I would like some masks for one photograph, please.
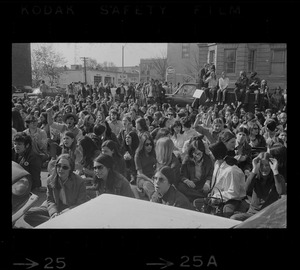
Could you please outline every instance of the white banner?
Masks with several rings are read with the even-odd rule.
[[[200,98],[204,92],[204,90],[196,89],[193,95],[194,98]]]

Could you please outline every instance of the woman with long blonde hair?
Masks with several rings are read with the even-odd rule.
[[[180,167],[181,165],[178,159],[173,152],[175,147],[173,141],[168,137],[163,137],[156,141],[156,143],[155,150],[157,163],[156,168],[158,169],[164,166],[168,166],[173,169],[176,177],[174,184],[176,187],[180,179]]]

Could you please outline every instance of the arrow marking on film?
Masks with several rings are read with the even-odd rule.
[[[31,260],[27,258],[25,259],[30,262],[28,263],[13,263],[13,265],[17,265],[20,266],[24,265],[28,265],[30,266],[25,269],[30,269],[31,268],[40,265],[38,263]]]
[[[164,262],[158,263],[160,262],[156,263],[148,263],[145,265],[160,265],[163,266],[159,268],[162,269],[163,269],[170,266],[174,265],[175,264],[171,262],[163,259],[161,258],[159,259]]]

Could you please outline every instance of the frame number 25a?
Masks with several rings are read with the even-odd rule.
[[[187,267],[199,268],[203,266],[204,267],[211,267],[213,268],[218,266],[217,263],[215,256],[212,255],[206,258],[202,257],[204,256],[197,255],[199,256],[181,256],[181,262],[180,267],[182,267],[189,268]]]

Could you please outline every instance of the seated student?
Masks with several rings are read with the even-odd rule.
[[[42,192],[46,191],[41,185],[41,172],[42,162],[40,157],[37,153],[33,151],[32,146],[32,141],[31,137],[24,132],[17,132],[13,138],[13,145],[12,160],[16,162],[21,165],[24,169],[30,173],[32,178],[32,183],[31,190],[34,191],[42,191]]]
[[[282,131],[287,131],[287,113],[283,112],[279,114],[278,118],[279,122],[276,128],[278,131],[278,133]]]
[[[115,165],[114,169],[118,172],[125,177],[126,177],[126,165],[122,155],[121,154],[119,150],[118,145],[117,143],[111,140],[107,140],[103,142],[101,148],[101,152],[110,156],[114,159],[114,163]]]
[[[213,121],[212,128],[205,128],[196,124],[199,122],[200,118],[199,113],[195,121],[195,130],[201,134],[203,134],[210,145],[211,144],[216,143],[218,140],[220,132],[224,129],[224,123],[222,119],[221,118],[217,118]]]
[[[32,141],[32,145],[33,151],[35,151],[39,155],[42,160],[42,163],[46,162],[49,158],[50,156],[48,152],[47,145],[47,141],[48,141],[46,132],[42,129],[38,127],[38,118],[33,115],[28,115],[26,118],[26,123],[27,129],[24,130],[25,133],[31,137]]]
[[[267,149],[267,152],[269,152],[271,156],[271,157],[276,159],[278,163],[278,170],[281,176],[282,175],[284,177],[286,184],[287,182],[287,148],[283,145],[280,143],[276,143],[271,147]]]
[[[265,139],[260,133],[260,128],[258,124],[254,122],[250,122],[252,123],[249,123],[249,145],[252,147],[266,147],[266,143]]]
[[[178,190],[176,188],[173,183],[174,183],[175,175],[173,169],[167,166],[164,166],[159,169],[156,172],[153,178],[155,190],[158,195],[159,199],[160,200],[156,200],[153,202],[163,203],[161,204],[168,205],[178,207],[190,210],[194,210],[191,204],[184,194],[183,194]]]
[[[188,149],[187,155],[183,161],[181,168],[181,180],[178,185],[178,190],[180,191],[192,202],[197,198],[202,197],[206,197],[209,190],[213,172],[214,165],[212,160],[210,156],[206,154],[205,146],[202,140],[203,136],[193,137]]]
[[[181,119],[183,130],[183,140],[186,141],[195,136],[197,136],[200,134],[193,128],[192,127],[192,123],[190,119],[187,116],[182,119]]]
[[[137,147],[138,149],[139,143],[139,139],[137,134],[133,130],[126,135],[125,140],[124,148],[122,152],[123,154],[124,152],[124,158],[126,166],[126,177],[128,181],[132,184],[136,184],[136,175],[137,175],[135,163],[134,158]]]
[[[94,161],[94,173],[95,171],[94,180],[94,187],[98,194],[99,195],[106,193],[129,197],[134,198],[134,195],[132,191],[129,183],[126,178],[115,170],[114,169],[115,162],[113,158],[106,154],[101,153]]]
[[[215,159],[214,169],[211,186],[212,191],[211,194],[214,198],[221,199],[221,194],[224,203],[223,210],[223,217],[230,217],[236,211],[246,212],[248,210],[248,206],[244,199],[245,199],[246,195],[245,184],[245,176],[241,169],[235,165],[229,165],[226,160],[227,151],[228,151],[225,145],[222,141],[216,143],[209,146],[209,150],[210,149]]]
[[[264,137],[265,138],[267,147],[271,147],[276,143],[278,143],[278,138],[276,135],[276,124],[275,120],[271,119],[267,120],[265,125],[262,129],[261,132]]]
[[[62,142],[61,149],[60,153],[64,154],[68,154],[74,159],[75,165],[74,169],[78,171],[82,170],[82,164],[80,163],[82,159],[82,149],[80,149],[77,145],[77,141],[75,136],[73,132],[67,131],[62,135]],[[50,174],[50,171],[54,169],[55,161],[57,160],[53,159],[52,158],[48,165],[48,171]]]
[[[108,123],[110,127],[112,132],[117,136],[123,127],[123,125],[121,121],[116,118],[118,118],[118,114],[116,110],[112,109],[110,111],[110,120],[108,120]]]
[[[281,131],[280,132],[278,135],[278,142],[287,148],[287,131],[283,131],[285,130]]]
[[[152,137],[146,133],[140,137],[140,141],[139,146],[136,151],[134,159],[137,172],[137,185],[138,191],[143,191],[147,196],[149,200],[150,200],[154,192],[155,192],[153,183],[152,182],[152,177],[154,176],[157,162],[156,159],[154,144]]]
[[[128,115],[124,115],[122,119],[122,122],[123,128],[122,128],[117,136],[118,141],[121,151],[122,155],[123,153],[125,142],[126,135],[130,133],[131,131],[135,131],[136,132],[135,128],[133,128],[132,122],[130,116]]]
[[[279,199],[281,194],[282,195],[286,193],[285,181],[283,177],[278,171],[278,163],[276,159],[272,158],[269,153],[265,152],[261,153],[252,161],[253,167],[252,171],[248,177],[246,183],[246,188],[247,194],[250,189],[252,191],[252,195],[249,210],[245,213],[236,213],[230,217],[233,219],[243,221],[250,217],[274,202]]]
[[[156,160],[157,160],[156,169],[158,169],[163,166],[167,166],[171,167],[174,171],[175,175],[174,184],[176,187],[180,180],[180,165],[181,167],[180,160],[175,156],[174,151],[174,144],[172,140],[171,140],[169,136],[165,137],[163,137],[159,138],[156,142],[155,148]]]
[[[82,166],[82,170],[81,170],[80,174],[85,176],[86,177],[93,177],[94,173],[93,168],[93,159],[100,154],[101,151],[98,149],[96,143],[87,135],[85,135],[78,143],[77,147],[82,154],[82,158],[80,162]]]
[[[95,121],[95,116],[91,114],[88,114],[84,117],[82,125],[78,125],[81,130],[82,130],[82,134],[83,136],[93,132],[94,125]]]
[[[47,180],[47,198],[44,202],[40,207],[34,207],[28,210],[28,211],[24,216],[24,221],[30,225],[35,227],[46,221],[66,212],[67,211],[87,201],[85,182],[81,177],[73,172],[74,171],[75,163],[72,157],[68,154],[61,154],[55,162],[55,169],[51,171],[50,175]]]
[[[171,131],[171,140],[173,141],[174,145],[174,151],[176,156],[180,156],[182,154],[182,150],[184,142],[183,132],[182,123],[181,125],[180,121],[176,120],[173,125],[172,125],[170,129]]]
[[[247,143],[248,135],[248,129],[244,127],[241,126],[237,131],[236,136],[235,159],[237,160],[238,164],[237,164],[239,168],[241,168],[244,173],[248,170],[250,172],[252,168],[251,161],[251,146]]]

